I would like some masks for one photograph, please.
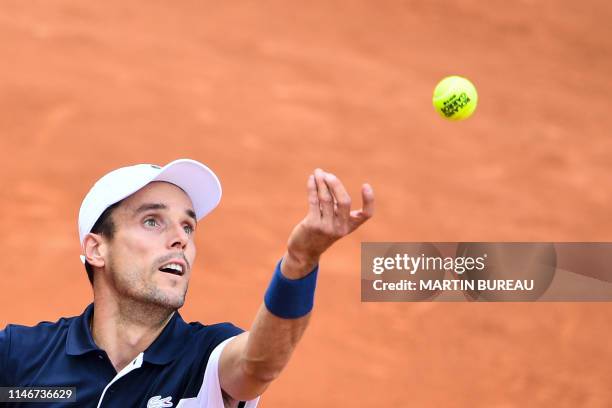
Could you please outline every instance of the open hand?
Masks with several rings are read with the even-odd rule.
[[[289,278],[296,279],[306,275],[317,264],[322,253],[336,241],[352,232],[371,217],[374,212],[374,194],[370,184],[363,184],[361,189],[362,201],[362,209],[351,211],[351,198],[340,180],[334,175],[317,168],[309,177],[307,183],[309,211],[307,215],[294,229],[289,238],[287,252],[283,260],[282,273]]]

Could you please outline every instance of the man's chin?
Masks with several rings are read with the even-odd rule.
[[[159,306],[175,310],[181,308],[184,304],[185,300],[185,296],[168,296],[160,299],[156,299],[156,302]]]
[[[152,300],[160,305],[175,309],[182,307],[185,301],[187,291],[187,287],[181,283],[179,284],[171,284],[169,285],[165,282],[159,282],[153,291],[152,296]]]
[[[175,310],[179,309],[184,305],[185,299],[185,293],[176,293],[176,290],[164,290],[160,288],[159,289],[146,294],[147,295],[141,297],[141,301],[145,302],[153,306],[162,308],[170,310]]]

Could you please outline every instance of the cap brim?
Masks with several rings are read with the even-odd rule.
[[[180,159],[172,162],[163,167],[158,174],[152,181],[163,181],[171,183],[182,189],[191,199],[198,221],[216,208],[220,201],[222,193],[221,184],[215,173],[206,166],[194,160],[188,159]]]

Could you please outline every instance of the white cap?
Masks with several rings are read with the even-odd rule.
[[[153,181],[163,181],[171,183],[182,189],[190,198],[193,204],[197,219],[199,220],[212,211],[218,204],[221,198],[222,192],[221,186],[218,178],[213,171],[201,163],[191,159],[178,159],[162,167],[150,164],[141,164],[120,168],[110,172],[97,181],[85,197],[80,207],[78,224],[79,228],[79,235],[81,246],[85,237],[91,230],[104,211],[110,206],[131,195]]]

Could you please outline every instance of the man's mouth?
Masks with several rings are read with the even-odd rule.
[[[179,263],[174,262],[170,262],[161,266],[159,269],[161,272],[168,273],[180,276],[184,275],[185,270],[185,266]]]

